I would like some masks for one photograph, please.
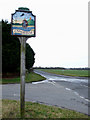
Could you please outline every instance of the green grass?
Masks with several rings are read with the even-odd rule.
[[[27,84],[29,82],[35,82],[45,80],[46,78],[40,75],[33,72],[32,72],[28,74],[26,74],[26,80]]]
[[[46,72],[57,74],[60,75],[72,76],[85,77],[90,77],[90,74],[87,74],[90,72],[87,70],[67,70],[53,69],[39,69]]]
[[[46,79],[40,75],[37,74],[33,72],[26,74],[26,77],[25,82],[28,83],[34,82],[44,80]],[[20,77],[16,78],[12,78],[2,79],[2,81],[0,79],[0,84],[2,82],[2,84],[7,84],[16,83],[20,83]]]
[[[88,116],[81,113],[77,112],[71,110],[63,109],[53,106],[49,106],[37,103],[27,102],[25,102],[25,118],[39,118],[37,119],[42,118],[69,118],[69,119],[70,120],[70,118],[84,118],[88,118]],[[20,102],[15,100],[2,100],[2,118],[20,118]]]

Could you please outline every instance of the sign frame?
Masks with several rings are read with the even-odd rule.
[[[36,37],[36,16],[32,14],[32,11],[24,10],[16,10],[15,13],[12,14],[11,15],[11,35],[13,36],[22,37],[26,37],[31,38],[32,37]],[[16,13],[16,12],[17,12],[30,13],[34,18],[34,34],[32,35],[18,35],[12,34],[13,30],[13,15],[17,14]]]

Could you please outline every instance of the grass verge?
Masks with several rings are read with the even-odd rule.
[[[26,74],[25,82],[28,83],[35,82],[47,79],[43,77],[42,76],[37,74],[33,72],[29,72],[31,73]],[[20,83],[20,77],[16,78],[8,78],[2,79],[2,82],[0,79],[0,83],[5,84],[18,83]]]
[[[59,75],[72,76],[85,77],[90,77],[90,74],[87,74],[90,72],[87,70],[67,70],[53,69],[39,69],[39,70],[51,73],[58,74]]]
[[[71,110],[63,109],[53,106],[49,106],[37,103],[27,102],[25,102],[25,118],[69,118],[69,119],[70,120],[70,118],[84,118],[88,118],[88,116],[81,113],[77,112]],[[2,100],[2,118],[20,118],[20,102],[15,100]]]

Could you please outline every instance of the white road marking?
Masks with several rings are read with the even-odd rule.
[[[80,97],[80,98],[86,100],[84,101],[90,102],[90,100],[89,99],[85,99],[82,95],[81,97],[77,92],[73,92]]]
[[[70,91],[72,89],[66,88],[65,89]]]
[[[18,94],[12,94],[15,96],[21,96]]]

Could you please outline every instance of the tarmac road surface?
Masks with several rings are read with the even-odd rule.
[[[87,81],[85,78],[79,79],[81,78],[72,77],[58,76],[60,75],[51,74],[37,70],[34,71],[39,74],[40,74],[45,77],[46,77],[46,80],[40,82],[26,83],[25,86],[25,100],[28,101],[36,102],[45,104],[50,105],[58,106],[59,107],[74,110],[78,112],[79,112],[90,115],[89,108],[90,110],[90,101],[88,97],[88,86]],[[2,85],[2,98],[5,99],[9,99],[20,100],[20,84],[8,84],[6,85]]]

